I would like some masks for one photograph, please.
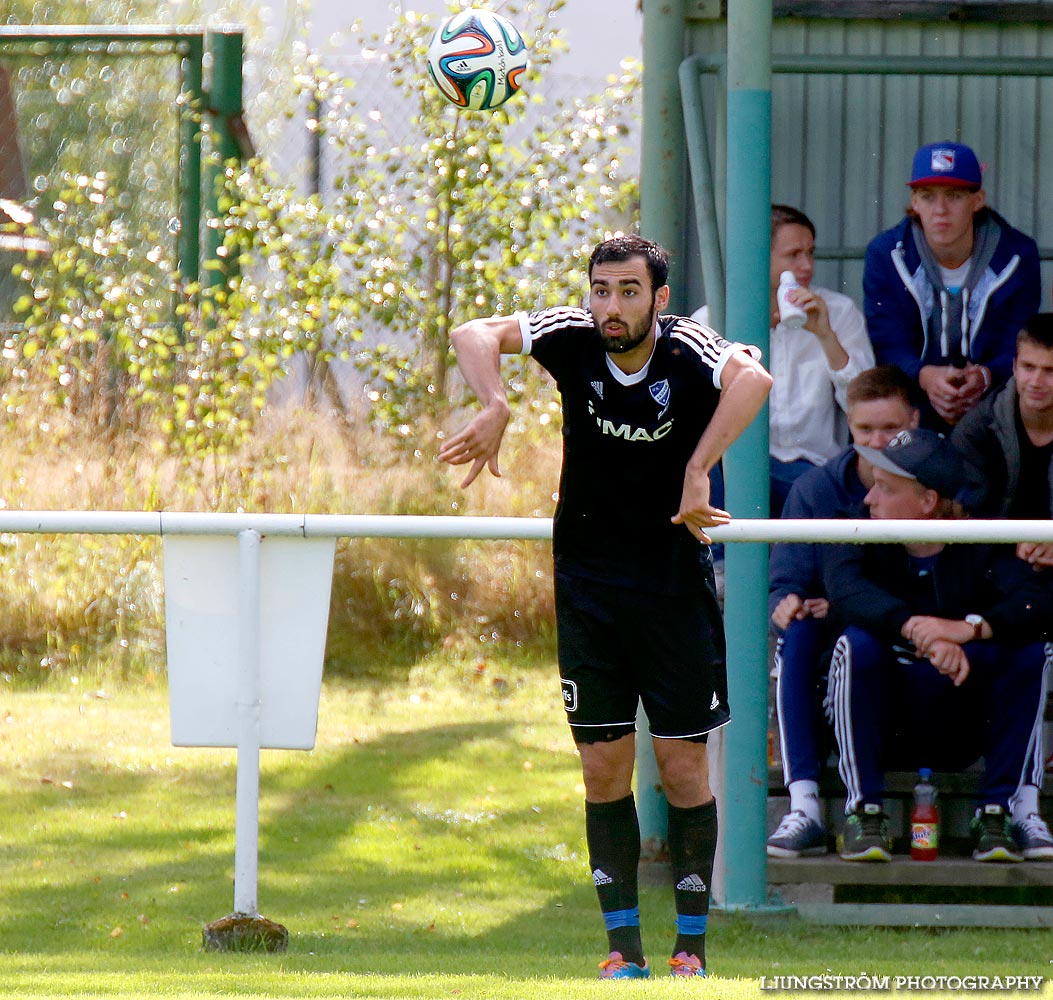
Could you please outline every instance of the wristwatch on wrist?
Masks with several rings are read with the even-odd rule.
[[[972,627],[974,640],[978,640],[982,639],[983,628],[985,621],[981,615],[977,614],[967,614],[963,620]]]

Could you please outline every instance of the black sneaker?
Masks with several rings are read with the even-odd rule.
[[[1021,862],[1023,858],[1012,836],[1010,817],[1002,806],[993,803],[977,809],[970,826],[974,842],[973,859],[979,862],[999,861],[1004,862]]]
[[[888,831],[888,820],[879,804],[868,803],[846,816],[844,829],[838,838],[838,849],[841,859],[848,861],[890,862],[892,857],[892,841]]]

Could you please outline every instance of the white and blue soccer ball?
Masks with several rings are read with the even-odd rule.
[[[458,107],[473,110],[489,110],[497,108],[519,90],[528,62],[525,42],[517,29],[505,18],[488,10],[470,9],[449,17],[439,28],[429,46],[427,56],[429,72],[444,97]]]

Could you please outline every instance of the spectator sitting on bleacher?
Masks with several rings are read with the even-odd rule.
[[[896,364],[916,380],[927,397],[922,424],[943,431],[958,422],[990,388],[999,388],[1010,376],[1014,339],[1024,322],[1039,309],[1042,290],[1036,241],[1015,229],[986,205],[982,168],[971,148],[953,141],[923,145],[914,156],[910,182],[911,198],[906,217],[896,226],[875,237],[867,247],[864,264],[864,311],[877,362]]]
[[[846,407],[845,393],[850,379],[875,363],[862,312],[847,295],[811,284],[814,271],[815,226],[804,213],[787,205],[771,205],[770,301],[771,319],[769,354],[773,384],[769,401],[770,517],[778,517],[793,480],[838,455],[848,443],[842,413]],[[792,301],[806,312],[807,319],[803,327],[791,326],[781,321],[776,295],[783,271],[792,271],[799,287],[790,293]],[[691,318],[709,326],[709,307],[703,305]]]
[[[892,844],[881,801],[886,767],[959,771],[984,756],[980,805],[971,824],[975,861],[1053,860],[1053,838],[1039,814],[1038,796],[1043,774],[1041,730],[1050,648],[1045,642],[1053,625],[1053,590],[1047,577],[1016,558],[1010,545],[910,542],[827,546],[824,555],[824,581],[832,613],[844,628],[831,661],[827,701],[840,754],[839,772],[846,786],[845,824],[838,846],[842,858],[851,861],[890,861]],[[967,516],[957,501],[968,481],[967,468],[954,446],[931,430],[900,432],[883,450],[858,449],[872,463],[875,482],[865,501],[874,519],[955,519]]]
[[[790,797],[789,810],[767,842],[768,856],[786,858],[827,853],[827,838],[819,796],[819,778],[829,745],[821,707],[827,667],[837,633],[831,629],[822,577],[822,544],[801,542],[775,544],[771,551],[769,607],[773,624],[781,631],[775,655],[777,713],[784,778]],[[881,449],[900,431],[919,425],[914,386],[905,373],[893,366],[881,366],[864,371],[851,380],[847,389],[848,424],[853,443]],[[874,483],[871,465],[852,447],[830,462],[803,475],[792,486],[781,516],[789,518],[840,518],[857,516],[865,494]]]
[[[1053,312],[1033,315],[1018,335],[1012,377],[1002,390],[984,399],[955,429],[951,440],[983,479],[984,491],[973,512],[980,516],[1044,520],[1053,516]],[[1036,566],[1053,567],[1053,542],[1018,544],[1017,556]]]

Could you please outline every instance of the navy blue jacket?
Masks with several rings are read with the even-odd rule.
[[[1015,556],[1014,546],[983,543],[948,543],[937,557],[932,570],[937,608],[920,612],[910,593],[910,576],[907,550],[901,543],[831,544],[824,554],[824,579],[834,625],[842,629],[851,624],[862,628],[887,643],[903,642],[900,629],[910,616],[921,612],[959,621],[972,612],[981,615],[990,623],[996,641],[1014,645],[1049,639],[1053,618],[1053,590],[1049,573],[1037,571]]]
[[[910,221],[905,217],[898,225],[876,236],[867,247],[864,263],[864,314],[878,364],[894,364],[916,380],[923,365],[947,365],[938,337],[932,337],[927,321],[937,296],[928,279],[913,240]],[[1039,309],[1041,298],[1040,262],[1035,241],[1009,225],[1002,217],[991,211],[1002,232],[991,263],[970,297],[967,310],[970,323],[968,360],[989,367],[995,387],[1010,378],[1017,333]]]
[[[810,470],[797,479],[791,488],[782,512],[782,518],[845,518],[859,516],[859,507],[867,491],[857,472],[857,454],[853,448],[849,448],[823,466]],[[773,545],[769,563],[769,616],[783,598],[792,593],[804,598],[825,597],[822,575],[822,543],[782,542]]]

